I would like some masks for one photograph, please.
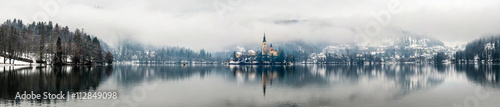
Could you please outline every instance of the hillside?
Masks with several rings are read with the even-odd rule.
[[[77,29],[71,32],[68,26],[62,26],[57,23],[50,22],[41,22],[23,23],[23,21],[18,19],[8,20],[1,24],[0,31],[0,55],[4,57],[3,63],[16,63],[10,59],[23,60],[35,59],[38,63],[59,64],[90,64],[98,62],[108,61],[108,62],[113,60],[109,53],[106,43],[100,40],[96,37],[86,33],[83,30]]]
[[[465,50],[456,52],[455,55],[456,61],[462,63],[470,63],[474,61],[485,62],[500,62],[500,35],[492,35],[494,36],[487,37],[483,37],[472,41],[467,44]]]

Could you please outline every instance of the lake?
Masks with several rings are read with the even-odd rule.
[[[161,106],[184,107],[226,107],[241,106],[321,107],[415,107],[500,107],[500,65],[455,65],[451,64],[437,65],[418,64],[374,65],[304,65],[284,66],[228,65],[189,65],[185,66],[179,65],[138,65],[116,64],[112,66],[71,66],[38,68],[34,67],[16,67],[15,69],[7,67],[0,67],[0,97],[0,106],[61,106],[94,107],[108,106],[123,107],[148,107]],[[83,92],[116,92],[117,99],[73,99],[69,100],[31,99],[15,99],[18,92],[23,93],[24,91],[36,93]]]

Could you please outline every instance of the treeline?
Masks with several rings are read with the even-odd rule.
[[[382,59],[381,55],[373,55],[369,53],[359,54],[354,53],[345,55],[341,54],[343,55],[328,53],[327,52],[324,62],[329,64],[332,63],[355,64],[359,64],[370,63],[368,64],[376,63],[380,63],[384,62],[383,57]]]
[[[222,61],[222,58],[219,56],[214,56],[213,53],[208,52],[203,49],[197,51],[187,48],[175,46],[158,47],[150,46],[145,46],[140,43],[133,42],[129,40],[124,40],[119,44],[118,49],[116,54],[115,52],[116,60],[119,61],[133,61],[159,63],[171,63],[190,62],[194,61],[201,62],[209,62]]]
[[[325,58],[317,58],[318,62],[328,63],[328,64],[332,63],[337,64],[335,63],[344,64],[366,64],[364,63],[371,64],[376,63],[395,62],[399,62],[403,63],[408,62],[418,62],[416,63],[425,62],[432,62],[431,58],[420,56],[425,53],[421,50],[415,49],[407,49],[403,47],[389,47],[385,49],[385,52],[381,53],[371,53],[377,51],[377,48],[370,47],[370,48],[363,50],[362,50],[357,47],[351,47],[349,48],[345,48],[344,50],[336,52],[336,53],[325,52]]]
[[[113,62],[113,55],[108,51],[102,49],[101,44],[97,37],[92,36],[77,28],[74,32],[70,31],[68,26],[61,26],[50,21],[48,22],[33,22],[30,24],[24,24],[22,20],[15,19],[13,20],[8,20],[3,23],[0,28],[0,56],[5,57],[3,63],[7,63],[7,59],[9,59],[8,63],[12,63],[16,60],[31,62],[32,59],[36,59],[36,63],[58,64],[56,65],[67,64],[89,64],[105,62]]]
[[[268,54],[267,56],[265,55],[260,54],[261,52],[259,51],[256,53],[260,55],[257,55],[257,58],[259,63],[265,63],[263,62],[268,61],[273,64],[278,63],[295,63],[296,61],[296,56],[293,54],[289,54],[289,53],[287,54],[285,50],[282,48],[278,48],[277,53],[278,51],[277,56],[271,55],[269,56]]]
[[[230,59],[227,59],[226,62],[229,62],[229,60],[242,62],[245,63],[250,63],[255,61],[260,64],[278,64],[295,63],[297,59],[295,54],[286,53],[286,51],[282,48],[278,48],[276,57],[272,54],[273,55],[264,55],[263,56],[262,51],[258,51],[254,54],[256,55],[242,55],[238,57],[236,51],[233,51],[231,55]]]
[[[454,56],[456,60],[455,61],[459,63],[469,63],[474,62],[476,61],[480,63],[485,62],[500,62],[500,35],[495,35],[497,36],[485,37],[472,41],[466,45],[466,49],[462,51],[457,51]]]

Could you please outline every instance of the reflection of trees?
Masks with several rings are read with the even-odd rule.
[[[43,94],[43,92],[58,93],[61,91],[80,92],[85,91],[94,90],[98,87],[102,80],[104,80],[111,74],[112,70],[112,66],[99,66],[95,67],[85,66],[72,66],[74,67],[66,66],[54,66],[56,67],[37,68],[33,68],[29,67],[21,69],[12,70],[8,70],[0,73],[0,81],[1,85],[0,90],[0,98],[9,100],[14,99],[17,92],[24,93],[24,92],[29,93],[32,91],[37,94]]]
[[[139,65],[135,66],[127,65],[116,65],[114,69],[116,78],[119,83],[126,85],[133,86],[137,84],[141,83],[145,81],[151,81],[155,79],[170,80],[178,80],[185,79],[191,77],[196,74],[199,74],[202,78],[211,70],[222,70],[222,68],[215,66],[186,66],[186,67],[175,65]]]
[[[390,72],[395,74],[391,76],[390,75],[391,80],[389,81],[393,81],[395,86],[396,86],[397,92],[394,96],[395,99],[399,98],[416,91],[429,89],[443,83],[446,75],[447,74],[443,72],[450,66],[444,65],[438,67],[431,65],[395,65],[396,70],[391,68],[393,67],[388,67],[388,69],[382,69],[383,72]]]
[[[465,73],[468,80],[474,83],[476,83],[482,86],[489,86],[497,88],[500,88],[500,82],[499,84],[500,76],[500,65],[480,65],[462,64],[458,64],[454,66],[457,72],[461,72]]]
[[[360,84],[363,82],[374,82],[387,87],[391,87],[396,90],[393,98],[398,98],[406,95],[414,91],[427,89],[443,83],[445,73],[443,73],[451,67],[448,65],[427,65],[423,64],[409,65],[401,64],[403,65],[352,65],[307,65],[285,66],[257,66],[253,65],[209,66],[186,66],[186,67],[175,65],[138,65],[134,66],[126,65],[119,65],[115,66],[115,75],[118,82],[125,85],[134,86],[145,81],[151,81],[155,79],[159,79],[169,81],[174,81],[191,78],[199,75],[201,79],[208,75],[214,75],[221,76],[226,79],[240,83],[262,84],[263,91],[265,94],[265,88],[270,88],[267,86],[274,85],[283,86],[296,88],[300,88],[315,85],[327,86],[341,84]]]
[[[275,84],[289,86],[297,88],[306,87],[312,85],[319,85],[326,86],[340,84],[358,84],[361,82],[377,82],[388,87],[393,87],[398,91],[394,94],[394,98],[398,98],[406,95],[412,92],[419,90],[430,88],[443,83],[445,74],[439,70],[445,70],[447,66],[442,66],[441,69],[436,69],[431,66],[423,65],[352,65],[354,66],[346,65],[299,65],[295,66],[236,66],[231,68],[231,70],[236,79],[242,79],[250,82],[251,77],[263,77],[261,78],[254,78],[263,81],[264,94],[265,94],[266,82],[270,82],[270,78],[273,79]]]

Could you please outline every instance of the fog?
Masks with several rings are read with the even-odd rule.
[[[83,28],[85,32],[99,37],[113,47],[122,39],[130,39],[153,46],[177,46],[188,47],[192,49],[206,49],[210,51],[218,51],[228,46],[240,44],[260,44],[263,34],[266,34],[268,42],[281,42],[295,40],[303,40],[309,42],[357,42],[359,38],[367,37],[371,39],[376,39],[394,31],[393,28],[434,37],[445,42],[466,42],[481,36],[500,33],[500,1],[496,0],[396,0],[304,0],[132,0],[126,1],[118,0],[3,0],[0,4],[0,20],[4,21],[8,19],[22,19],[25,23],[35,21],[52,21],[61,25],[68,25],[70,29]],[[374,23],[380,27],[373,27]],[[379,22],[380,17],[384,22]]]

